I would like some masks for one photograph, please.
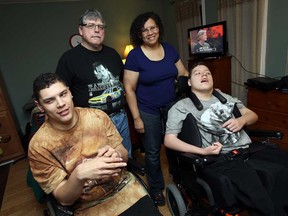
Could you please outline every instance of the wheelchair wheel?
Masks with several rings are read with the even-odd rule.
[[[166,188],[166,197],[169,208],[171,212],[172,216],[185,216],[186,212],[187,212],[186,205],[179,190],[178,189],[175,184],[168,184]]]

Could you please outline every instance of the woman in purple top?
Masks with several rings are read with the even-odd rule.
[[[165,200],[162,191],[164,188],[164,183],[162,171],[160,165],[160,153],[162,141],[162,129],[159,109],[164,106],[175,100],[175,81],[178,76],[188,75],[188,71],[185,68],[175,48],[168,44],[163,42],[163,35],[164,31],[162,22],[159,16],[153,12],[146,12],[136,17],[132,23],[130,29],[130,39],[135,48],[130,52],[126,60],[124,74],[124,86],[126,93],[126,98],[134,120],[134,126],[137,131],[142,134],[142,140],[145,150],[145,160],[147,171],[147,178],[153,199],[156,205],[165,205]]]

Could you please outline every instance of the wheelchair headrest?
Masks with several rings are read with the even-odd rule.
[[[190,91],[190,87],[188,85],[188,77],[186,76],[179,76],[178,79],[178,84],[177,82],[178,86],[178,91],[181,93],[188,93]]]
[[[198,98],[193,92],[189,92],[188,97],[189,95],[189,99],[190,98],[197,109],[197,110],[201,111],[203,108],[203,106],[201,102]],[[223,104],[227,102],[227,99],[223,96],[216,90],[213,90],[213,93],[212,93],[215,97],[219,99],[219,101]]]
[[[199,109],[199,111],[203,109],[203,106],[201,102],[198,98],[193,92],[189,92],[188,96],[191,100],[197,109],[198,111]]]
[[[217,98],[218,98],[221,103],[223,104],[227,102],[227,100],[224,96],[219,93],[220,92],[214,89],[212,94]]]

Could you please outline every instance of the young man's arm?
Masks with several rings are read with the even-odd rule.
[[[205,148],[201,148],[183,141],[178,138],[178,134],[181,130],[183,126],[183,122],[187,116],[187,112],[183,111],[183,109],[182,108],[186,106],[185,102],[183,102],[179,101],[179,102],[172,106],[169,111],[168,114],[166,125],[166,133],[164,139],[164,145],[169,148],[180,152],[184,152],[197,154],[202,155],[215,155],[219,154],[222,148],[222,144],[218,142],[212,143],[211,142],[211,146]],[[193,134],[190,135],[193,136]]]
[[[80,196],[82,194],[84,185],[86,180],[90,180],[92,179],[96,181],[110,176],[117,176],[121,172],[122,168],[127,165],[121,157],[112,156],[110,157],[105,156],[105,152],[110,151],[110,147],[109,150],[99,150],[98,155],[94,158],[78,165],[74,170],[68,179],[61,182],[52,193],[59,203],[63,205],[72,205]],[[116,151],[111,154],[118,154]],[[103,148],[107,148],[106,146]]]
[[[246,126],[250,125],[254,123],[258,120],[258,118],[257,114],[253,111],[247,108],[248,107],[244,107],[240,109],[241,115],[241,117],[235,118],[236,119],[232,118],[230,119],[223,124],[222,127],[226,128],[231,131],[234,132],[240,131],[244,126]]]
[[[164,140],[164,145],[168,148],[181,152],[192,153],[202,155],[218,155],[220,152],[222,148],[222,144],[221,144],[218,142],[214,143],[210,146],[205,148],[200,148],[194,145],[189,144],[185,142],[184,142],[177,137],[177,134],[166,134]]]

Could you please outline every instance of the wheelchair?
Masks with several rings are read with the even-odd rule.
[[[209,168],[205,168],[205,164],[209,163],[214,160],[216,156],[205,156],[205,157],[193,154],[180,152],[166,148],[166,154],[169,164],[169,171],[173,179],[173,183],[166,186],[166,198],[168,206],[171,212],[172,216],[216,216],[239,215],[245,208],[235,197],[231,181],[225,176],[216,172]],[[192,114],[188,114],[183,123],[182,129],[178,137],[181,141],[201,147],[202,143],[201,136],[195,119]],[[247,132],[251,138],[256,137],[257,144],[251,144],[250,147],[256,151],[265,148],[266,145],[276,145],[274,144],[270,144],[269,139],[275,138],[278,139],[282,139],[283,135],[281,132],[275,131],[247,131]],[[193,93],[189,97],[197,108],[201,109],[202,104]],[[226,102],[224,97],[215,90],[214,89],[213,95],[217,97],[222,103]],[[235,105],[233,114],[237,118],[241,113]],[[169,107],[164,112],[167,118]]]

